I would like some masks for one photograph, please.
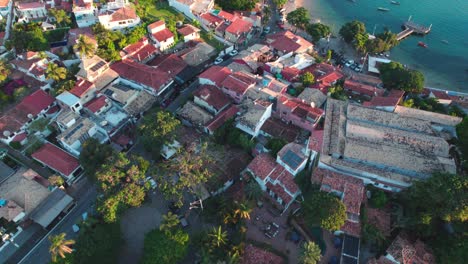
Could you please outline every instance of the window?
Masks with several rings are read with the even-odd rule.
[[[75,108],[79,108],[80,106],[80,104],[78,103],[74,105]]]

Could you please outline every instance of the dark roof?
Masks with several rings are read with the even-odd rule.
[[[66,194],[65,192],[58,188],[57,188],[48,195],[46,199],[39,204],[31,213],[29,217],[37,223],[45,228],[50,225],[51,222],[67,207],[73,202],[73,198]]]
[[[175,80],[177,83],[182,84],[192,79],[197,76],[200,72],[199,68],[197,67],[192,66],[188,65],[181,71],[176,75]]]
[[[344,238],[343,245],[343,249],[342,254],[345,254],[353,257],[358,258],[359,254],[359,245],[360,241],[359,238],[353,237],[354,236],[345,235]]]
[[[358,264],[358,260],[354,258],[346,256],[343,255],[342,257],[341,264]]]
[[[14,170],[7,165],[1,161],[0,162],[0,183],[2,182],[11,176],[14,172]]]

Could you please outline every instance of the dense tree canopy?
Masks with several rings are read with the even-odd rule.
[[[100,144],[99,141],[93,138],[90,138],[83,143],[82,150],[79,158],[81,166],[83,167],[86,175],[95,181],[95,174],[102,165],[113,153],[112,147],[107,144]]]
[[[89,37],[85,35],[80,35],[78,39],[76,44],[74,45],[74,49],[79,52],[80,56],[83,57],[91,57],[94,55],[95,51],[95,46]]]
[[[270,150],[270,154],[274,157],[276,158],[277,153],[287,144],[287,143],[288,142],[281,138],[272,138],[267,142],[266,147],[267,148]]]
[[[189,238],[188,234],[180,229],[176,229],[172,234],[155,229],[146,235],[145,237],[143,258],[141,262],[143,264],[170,264],[177,263],[183,259],[187,253],[188,243]]]
[[[115,154],[109,158],[107,160],[96,174],[98,186],[104,194],[104,198],[99,202],[98,211],[102,214],[104,221],[108,223],[115,222],[118,218],[119,214],[125,209],[129,207],[136,207],[141,205],[145,197],[145,193],[148,188],[148,184],[143,184],[144,182],[146,172],[149,166],[149,163],[143,159],[136,157],[128,159],[124,153],[118,153],[120,154]]]
[[[348,43],[354,43],[357,39],[363,35],[367,35],[365,24],[359,21],[355,20],[354,20],[343,25],[340,30],[339,33],[342,38]]]
[[[422,91],[424,87],[424,77],[422,73],[418,71],[405,68],[401,63],[395,62],[389,62],[391,63],[382,64],[379,69],[381,75],[381,79],[385,87],[389,89],[399,89],[405,91],[418,93]]]
[[[316,42],[320,40],[322,38],[328,37],[331,33],[331,31],[330,27],[324,24],[318,23],[311,23],[313,24],[309,24],[306,28],[307,33],[310,35],[311,35],[312,39]]]
[[[248,11],[253,9],[258,1],[259,0],[216,0],[215,2],[224,10],[238,11],[239,10],[244,11]]]
[[[287,14],[286,18],[287,20],[290,24],[302,29],[305,29],[308,24],[309,24],[310,20],[310,16],[308,10],[303,7],[301,7]]]
[[[305,198],[304,202],[302,204],[303,211],[305,219],[310,225],[320,225],[320,227],[330,231],[335,231],[340,229],[344,225],[346,218],[346,209],[344,204],[336,197],[330,194],[322,192],[310,192]]]
[[[300,79],[304,87],[308,87],[315,83],[315,78],[313,74],[309,72],[305,72],[305,73],[301,75]]]
[[[174,117],[174,115],[169,112],[161,110],[157,110],[152,112],[145,115],[141,123],[138,128],[139,134],[140,132],[142,142],[146,150],[152,154],[155,159],[159,157],[161,148],[164,144],[171,143],[175,138],[175,132],[180,125],[180,121]]]
[[[9,64],[3,60],[0,60],[0,84],[6,80],[7,80],[8,77],[11,71],[11,68]]]
[[[21,53],[27,51],[43,51],[49,49],[49,44],[43,33],[42,29],[38,23],[31,23],[27,24],[17,23],[13,26],[11,44],[16,50],[17,53]]]
[[[460,150],[462,154],[462,162],[461,162],[464,168],[467,169],[468,167],[468,117],[464,117],[461,123],[457,125],[456,129],[457,133],[458,139],[457,145]]]
[[[206,152],[207,145],[203,143],[200,147],[188,148],[180,152],[177,158],[161,163],[156,174],[157,181],[160,189],[166,198],[174,200],[179,205],[183,205],[183,194],[186,190],[196,195],[200,184],[205,183],[214,175],[207,169],[207,166],[212,160]]]
[[[49,15],[53,17],[56,21],[58,25],[62,26],[71,24],[71,19],[69,15],[62,9],[56,9],[53,8],[49,9]]]
[[[285,5],[288,1],[289,0],[273,0],[273,2],[277,7],[281,7]]]
[[[300,263],[305,264],[314,264],[319,263],[322,256],[321,255],[321,250],[318,245],[313,242],[310,241],[305,243],[304,244],[301,250],[300,259]]]

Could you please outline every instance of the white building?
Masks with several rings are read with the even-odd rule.
[[[152,40],[161,51],[167,50],[169,48],[175,43],[174,38],[174,34],[167,28],[166,27],[165,23],[163,20],[159,20],[147,26],[147,27],[149,34],[150,39]]]
[[[197,16],[210,10],[214,7],[214,0],[168,0],[170,6],[181,12],[186,16],[193,20],[194,18],[195,20]]]
[[[119,8],[113,10],[113,6],[108,6],[109,9],[102,9],[98,17],[99,21],[105,28],[113,31],[126,29],[128,28],[132,28],[140,24],[141,21],[139,16],[136,13],[134,9],[128,6],[119,7]]]
[[[79,28],[86,27],[88,27],[95,24],[98,20],[97,16],[98,12],[97,8],[94,5],[92,0],[77,0],[79,1],[74,1],[73,8],[72,10],[74,14],[77,24]]]
[[[34,21],[40,21],[44,20],[47,16],[46,4],[42,2],[38,1],[34,2],[19,2],[15,3],[16,9],[16,15],[18,18],[18,22],[28,23]]]
[[[189,24],[188,24],[186,25],[185,25],[181,28],[177,29],[178,33],[182,36],[183,36],[184,42],[189,42],[187,41],[195,40],[200,38],[200,29],[197,28]]]
[[[11,0],[0,0],[0,20],[5,19],[6,19],[8,15],[10,10],[13,3],[13,1]]]
[[[77,120],[75,124],[68,128],[57,137],[57,138],[60,143],[67,151],[71,153],[75,156],[79,156],[82,149],[82,145],[85,141],[91,137],[97,139],[100,143],[104,143],[110,140],[105,130],[98,125],[94,123],[88,118],[82,118]]]
[[[236,123],[236,127],[248,134],[254,137],[258,136],[261,128],[267,119],[271,116],[272,108],[272,104],[268,102],[262,101],[256,101],[254,106],[249,107],[247,111],[237,118]]]

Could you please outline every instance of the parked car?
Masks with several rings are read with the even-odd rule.
[[[189,226],[189,224],[186,218],[181,215],[182,216],[179,216],[180,223],[183,228],[185,228]]]
[[[216,58],[214,62],[215,65],[217,65],[223,62],[223,59],[221,58]]]
[[[264,28],[263,32],[266,34],[268,34],[271,30],[272,29],[268,26]]]
[[[357,72],[361,72],[363,68],[363,66],[361,65],[357,65],[354,70]]]
[[[345,64],[346,67],[349,67],[354,64],[354,60],[348,60]]]
[[[228,54],[231,56],[236,56],[238,53],[238,51],[234,49],[235,50],[233,50]]]
[[[150,184],[151,189],[155,189],[157,187],[157,183],[156,182],[152,177],[148,176],[145,181],[145,182],[149,182]]]

